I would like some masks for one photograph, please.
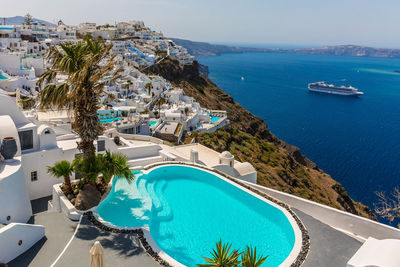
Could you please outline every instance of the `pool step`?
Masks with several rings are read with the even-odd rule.
[[[158,221],[168,221],[173,218],[171,209],[168,204],[168,202],[164,199],[163,195],[163,191],[167,185],[166,180],[161,180],[157,181],[151,180],[149,181],[145,179],[140,179],[137,184],[138,192],[140,192],[141,197],[143,202],[143,210],[150,210],[153,218],[154,218]]]
[[[157,198],[158,203],[157,204],[159,205],[155,211],[155,215],[156,215],[158,220],[161,221],[167,221],[172,220],[173,216],[173,214],[168,202],[164,197],[163,195],[163,191],[164,191],[167,185],[167,183],[165,180],[161,180],[157,185],[155,189],[155,191]]]

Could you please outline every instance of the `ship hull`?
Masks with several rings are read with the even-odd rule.
[[[361,92],[355,91],[346,92],[342,92],[335,90],[331,90],[327,88],[328,89],[320,89],[312,88],[308,87],[309,91],[321,93],[332,94],[338,95],[351,96],[360,96],[364,94]]]

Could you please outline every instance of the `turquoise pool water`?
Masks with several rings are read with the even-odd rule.
[[[3,75],[1,71],[0,72],[0,80],[4,80],[9,79]]]
[[[219,117],[211,117],[211,122],[214,123],[218,121],[218,120],[222,118]]]
[[[115,121],[119,121],[122,119],[120,118],[116,117],[118,118],[103,119],[100,119],[100,123],[104,124],[107,123],[111,123]]]
[[[149,124],[151,127],[157,124],[157,121],[150,121]]]
[[[204,263],[202,256],[209,256],[209,252],[220,238],[225,242],[231,242],[233,248],[243,248],[247,245],[257,246],[257,252],[270,256],[263,266],[278,266],[288,257],[294,245],[295,239],[294,231],[289,221],[282,211],[208,172],[195,168],[184,166],[169,165],[157,168],[146,174],[136,173],[136,183],[129,184],[123,179],[114,179],[113,189],[107,199],[102,202],[98,208],[98,213],[102,219],[114,225],[124,227],[137,227],[148,225],[152,236],[157,245],[165,252],[179,262],[188,266],[194,266],[199,263]]]

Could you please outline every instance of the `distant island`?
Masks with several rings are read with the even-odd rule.
[[[23,16],[13,16],[15,17],[0,18],[0,24],[11,25],[19,25],[23,23],[25,19],[25,17]],[[32,18],[33,21],[36,21],[47,26],[56,26],[55,24],[47,21],[36,18]]]
[[[247,52],[276,53],[310,54],[325,55],[350,56],[369,57],[399,58],[400,58],[400,49],[378,48],[368,47],[364,46],[350,45],[326,46],[318,48],[297,48],[293,49],[267,48],[262,48],[246,47],[222,45],[212,44],[204,42],[197,42],[188,40],[173,38],[169,38],[177,44],[186,48],[190,54],[197,56],[211,56],[220,55],[226,53],[242,53]]]

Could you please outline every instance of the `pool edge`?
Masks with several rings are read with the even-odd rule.
[[[215,169],[205,166],[193,163],[172,161],[151,164],[143,167],[142,170],[146,173],[159,167],[170,165],[187,166],[204,170],[213,174],[231,184],[261,200],[265,201],[269,204],[282,211],[288,220],[292,227],[295,235],[295,242],[291,251],[287,257],[279,266],[300,266],[305,260],[308,254],[310,247],[310,239],[306,228],[299,218],[293,211],[288,204],[282,202],[255,188],[250,186],[235,178]],[[110,231],[117,231],[123,233],[137,233],[141,242],[147,253],[163,266],[169,266],[178,267],[185,266],[160,249],[153,239],[148,226],[134,227],[122,227],[116,226],[102,219],[97,212],[97,206],[90,215],[101,227],[99,228]],[[140,232],[143,238],[139,235]]]

